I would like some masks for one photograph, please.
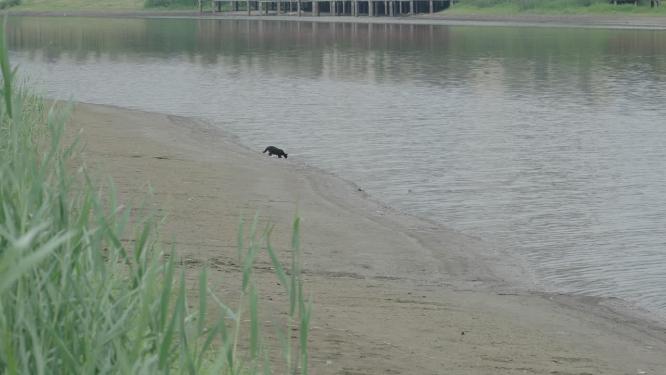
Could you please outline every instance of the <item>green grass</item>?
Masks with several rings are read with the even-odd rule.
[[[197,10],[198,6],[191,0],[21,0],[21,4],[11,8],[15,10],[34,11],[97,11],[102,12],[107,11],[111,12],[126,11],[140,11],[145,9],[158,10]],[[205,9],[211,9],[210,0],[204,2]]]
[[[139,10],[143,9],[143,0],[21,0],[21,4],[11,9],[20,10],[51,11],[68,11],[83,10],[106,11],[126,11]]]
[[[198,2],[191,0],[144,0],[144,8],[159,8],[182,9],[194,9],[198,8]],[[208,5],[210,9],[209,1],[204,1],[204,6]]]
[[[655,15],[666,15],[666,6],[655,8],[650,8],[649,3],[643,0],[640,6],[636,6],[629,4],[614,5],[605,0],[462,0],[456,2],[453,8],[443,11],[447,14],[474,14],[497,15],[542,14],[558,14],[571,15],[578,14],[593,15],[597,14],[602,15],[622,14]]]
[[[196,297],[197,310],[189,307],[184,270],[179,268],[175,249],[163,254],[158,245],[155,221],[148,214],[130,214],[131,208],[118,202],[112,183],[106,191],[98,188],[80,163],[78,143],[64,144],[63,133],[68,116],[68,108],[50,107],[24,89],[13,86],[15,72],[10,67],[4,36],[0,34],[0,70],[3,77],[0,94],[0,374],[200,374],[309,373],[307,340],[312,306],[304,296],[300,267],[300,220],[294,219],[290,268],[281,264],[269,241],[272,228],[259,230],[256,217],[247,230],[241,224],[238,237],[238,255],[242,270],[242,285],[233,309],[210,292],[206,268],[199,274]],[[263,250],[272,261],[277,279],[285,289],[289,301],[282,309],[286,320],[274,324],[279,343],[274,344],[261,321],[258,288],[253,273],[255,259]]]

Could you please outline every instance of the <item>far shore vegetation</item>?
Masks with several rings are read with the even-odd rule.
[[[666,15],[666,0],[661,0],[661,6],[656,6],[658,2],[653,0],[509,0],[454,0],[453,6],[440,12],[442,14],[458,14],[509,15],[532,14],[556,14],[567,15],[571,14],[600,15]],[[188,10],[195,11],[199,9],[199,0],[0,0],[0,9],[9,8],[24,11],[89,11],[102,12],[135,11],[150,10],[179,11]],[[211,0],[202,0],[202,6],[205,11],[210,11],[212,7]]]
[[[0,8],[7,8],[1,4],[6,3],[15,10],[32,11],[93,11],[100,12],[107,11],[111,12],[124,11],[158,10],[162,9],[167,10],[198,10],[198,0],[0,0]],[[203,3],[207,10],[211,9],[210,0],[203,0]]]
[[[666,0],[661,0],[661,7],[649,0],[619,0],[615,3],[611,0],[460,0],[454,2],[453,6],[442,13],[455,14],[513,15],[526,14],[550,14],[573,15],[577,14],[590,15],[611,15],[616,14],[625,15],[666,15]]]

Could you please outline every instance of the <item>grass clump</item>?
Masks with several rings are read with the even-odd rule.
[[[5,9],[11,7],[16,6],[21,4],[21,0],[1,0],[0,3],[0,9]]]
[[[255,218],[247,233],[241,228],[239,232],[238,256],[242,265],[242,284],[236,308],[231,308],[210,293],[206,268],[201,271],[198,282],[198,311],[191,309],[187,301],[184,271],[179,269],[174,250],[163,255],[155,239],[155,225],[150,216],[136,217],[120,205],[113,190],[104,195],[96,188],[83,167],[73,171],[72,166],[79,149],[76,142],[65,146],[62,134],[68,111],[46,107],[43,101],[13,86],[14,71],[9,64],[3,29],[0,36],[0,66],[3,80],[0,95],[0,374],[148,374],[161,373],[270,374],[275,367],[289,374],[309,372],[307,343],[311,306],[304,297],[301,280],[299,246],[300,226],[298,218],[294,222],[290,273],[280,263],[269,241],[271,227],[259,232]],[[252,275],[254,259],[264,249],[272,260],[278,278],[288,294],[287,321],[276,329],[281,344],[271,347],[260,322],[258,288]],[[291,326],[298,327],[298,337],[292,340]],[[215,317],[209,314],[210,310],[220,311]]]
[[[191,10],[198,9],[199,5],[199,0],[0,0],[0,9],[4,2],[20,5],[17,9],[31,11],[90,11],[101,12],[140,11],[145,9],[158,10]],[[204,6],[211,7],[210,0],[202,0]]]
[[[193,9],[199,7],[199,0],[144,0],[144,8],[149,8],[162,7],[180,9]]]
[[[16,9],[20,10],[35,11],[130,11],[141,10],[143,7],[144,0],[21,0],[20,4]]]

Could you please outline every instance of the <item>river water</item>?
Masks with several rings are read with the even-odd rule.
[[[220,126],[259,153],[268,143],[283,147],[294,160],[328,170],[360,185],[371,195],[397,208],[481,238],[526,259],[539,289],[623,298],[664,317],[666,311],[666,31],[562,28],[329,23],[245,20],[42,18],[11,18],[9,32],[12,60],[47,96],[203,118]]]

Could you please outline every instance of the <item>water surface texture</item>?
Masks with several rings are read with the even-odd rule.
[[[393,206],[484,239],[527,259],[540,289],[624,298],[659,314],[666,314],[666,31],[503,27],[341,24],[246,20],[129,20],[70,18],[13,18],[10,23],[11,58],[50,96],[203,118],[219,125],[259,152],[270,143],[286,149],[292,159],[322,168],[354,181],[377,198]]]

